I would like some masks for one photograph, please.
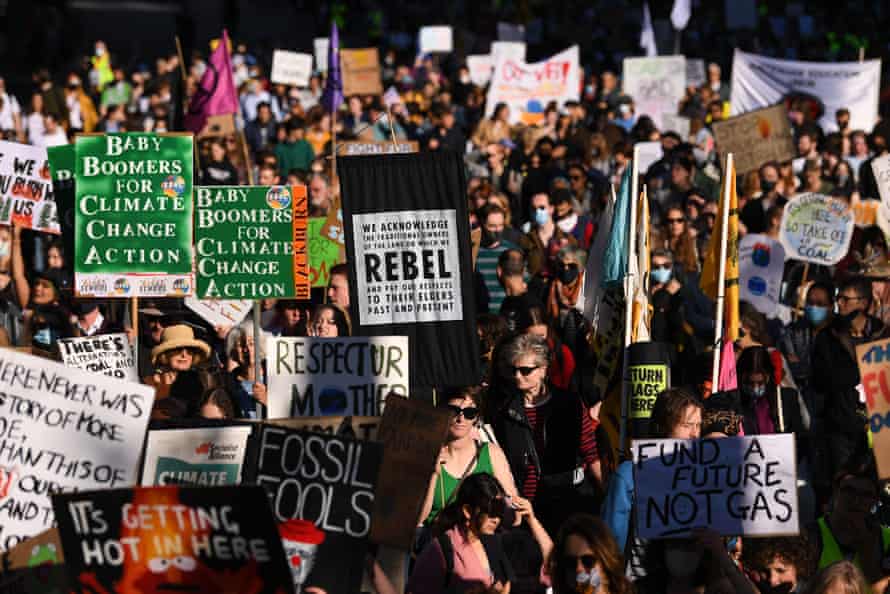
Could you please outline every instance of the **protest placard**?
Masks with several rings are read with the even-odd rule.
[[[803,90],[810,95],[817,97],[825,107],[818,123],[826,133],[838,131],[835,114],[838,109],[845,108],[850,112],[849,129],[871,131],[878,118],[878,108],[881,67],[881,59],[858,62],[810,62],[776,59],[749,53],[736,49],[733,56],[731,94],[731,114],[736,115],[777,104],[783,101],[789,94]]]
[[[286,555],[291,562],[293,582],[299,591],[313,585],[331,594],[357,592],[361,583],[372,513],[375,503],[374,491],[382,456],[382,444],[300,431],[264,424],[261,429],[256,482],[267,490],[274,514],[278,521]]]
[[[881,205],[881,201],[877,200],[865,199],[867,200],[861,200],[851,205],[854,216],[854,223],[856,227],[867,227],[877,224]]]
[[[138,374],[135,351],[126,334],[122,333],[114,333],[85,337],[62,339],[57,341],[63,362],[68,366],[95,373],[100,373],[110,377],[136,382],[140,381]]]
[[[799,529],[795,443],[793,434],[779,434],[692,440],[657,439],[632,441],[635,493],[635,514],[637,521],[637,535],[642,538],[687,537],[693,528],[708,527],[723,535],[765,536],[796,535]]]
[[[780,242],[761,234],[747,234],[739,242],[739,266],[740,298],[768,317],[773,317],[779,301],[784,268],[785,251]]]
[[[435,53],[449,53],[453,51],[453,40],[452,27],[448,26],[426,26],[419,29],[419,51],[422,54]]]
[[[511,60],[517,63],[524,62],[526,59],[527,45],[524,41],[496,41],[491,43],[490,50],[490,54],[492,61],[492,68],[500,59]]]
[[[240,483],[248,437],[253,429],[249,426],[225,426],[221,427],[183,428],[148,431],[141,482],[142,486],[217,486],[236,485]]]
[[[540,62],[530,64],[501,53],[495,56],[494,68],[486,102],[486,117],[492,116],[496,104],[503,102],[510,107],[510,124],[519,124],[534,125],[542,121],[545,107],[553,100],[561,107],[568,101],[575,101],[579,100],[581,71],[579,59],[579,47],[575,45]]]
[[[215,186],[196,188],[196,219],[195,223],[197,296],[201,298],[248,300],[271,298],[287,298],[308,299],[310,291],[309,276],[309,257],[307,252],[308,200],[305,186],[259,186],[255,187]]]
[[[192,224],[193,138],[191,134],[122,133],[102,135],[81,135],[76,138],[75,194],[76,202],[74,270],[77,294],[97,297],[170,296],[182,297],[192,293]]]
[[[399,141],[395,143],[387,141],[347,141],[338,145],[338,153],[343,156],[357,156],[370,155],[415,153],[419,151],[419,143],[416,141]]]
[[[846,202],[823,195],[812,193],[804,193],[794,197],[784,207],[780,230],[780,240],[788,258],[829,266],[834,265],[846,256],[851,241],[854,224],[854,215]]]
[[[361,49],[341,49],[340,54],[344,96],[357,95],[382,95],[383,91],[378,49],[374,47]]]
[[[465,172],[461,156],[454,152],[444,151],[401,155],[350,157],[339,159],[338,168],[343,199],[346,257],[349,267],[350,308],[354,335],[408,336],[411,355],[411,382],[419,386],[470,384],[477,380],[478,348],[475,332],[475,302],[472,296],[471,246],[467,210]]]
[[[623,62],[623,92],[634,98],[636,113],[650,115],[658,128],[663,128],[662,114],[677,114],[680,100],[685,96],[686,74],[686,65],[684,56],[665,56],[661,57],[637,58],[625,58]]]
[[[311,54],[301,53],[283,50],[274,50],[273,54],[272,69],[270,75],[270,79],[272,83],[304,87],[308,86],[310,77],[312,72],[313,56]]]
[[[314,338],[310,337],[269,337],[266,351],[269,368],[268,418],[281,418],[297,416],[338,415],[354,415],[377,416],[382,412],[386,396],[392,391],[407,396],[409,384],[409,362],[408,339],[401,336],[383,337],[368,337]]]
[[[17,224],[26,229],[31,229],[56,234],[60,233],[49,163],[46,148],[0,140],[0,225],[8,225]]]
[[[648,142],[638,142],[633,146],[637,149],[638,167],[639,172],[644,175],[652,165],[663,157],[663,148],[660,141],[650,141]]]
[[[880,480],[890,478],[890,338],[858,345],[856,345],[856,353],[862,388],[865,394],[870,429],[873,437],[873,448]]]
[[[75,164],[76,156],[74,144],[68,144],[55,147],[47,147],[48,159],[53,182],[53,190],[56,207],[57,218],[65,254],[74,254],[75,246],[74,242],[75,232]]]
[[[705,63],[703,59],[692,59],[686,58],[686,85],[698,87],[704,85],[707,81],[705,69]]]
[[[3,569],[0,573],[0,590],[5,594],[24,594],[37,593],[56,594],[72,591],[69,582],[58,531],[55,527],[24,540],[3,555],[2,562]]]
[[[783,162],[795,158],[797,154],[793,143],[793,139],[786,110],[782,104],[764,109],[755,111],[712,124],[717,147],[722,159],[729,153],[733,154],[737,172],[741,174],[755,170],[768,161]]]
[[[141,487],[53,495],[53,502],[68,574],[75,591],[113,593],[183,591],[207,594],[242,594],[246,592],[293,593],[292,581],[275,521],[262,487]]]
[[[203,129],[196,135],[196,140],[202,140],[206,138],[221,138],[236,134],[236,128],[233,114],[209,115]],[[240,145],[240,135],[236,135],[235,139]],[[239,150],[242,150],[239,146]]]
[[[876,155],[872,160],[872,169],[881,200],[886,207],[890,208],[890,155],[886,154],[882,155]],[[879,198],[875,196],[866,196],[866,198]]]
[[[338,243],[323,236],[322,231],[325,224],[325,217],[311,217],[308,222],[309,263],[310,273],[310,283],[312,287],[325,287],[329,284],[330,268],[341,262],[340,253],[341,248]]]
[[[471,82],[476,86],[483,87],[487,85],[490,81],[494,65],[493,57],[489,54],[482,54],[480,55],[468,55],[466,58],[466,64],[468,69]]]
[[[524,25],[504,22],[497,22],[497,36],[499,41],[510,42],[525,42],[525,29]]]
[[[49,499],[50,491],[96,488],[110,488],[135,484],[137,476],[137,465],[153,399],[153,391],[151,387],[67,367],[60,363],[7,350],[0,351],[0,489],[5,495],[0,506],[0,549],[8,549],[24,538],[34,535],[50,527],[54,521]]]
[[[252,307],[252,300],[231,300],[211,299],[203,300],[188,296],[183,302],[187,307],[213,326],[234,326],[240,324],[250,312]]]
[[[294,429],[367,441],[376,441],[381,420],[380,416],[317,416],[313,417],[274,419],[267,421],[272,424]]]
[[[453,416],[449,410],[418,400],[411,400],[397,396],[391,396],[387,399],[377,438],[383,445],[383,459],[377,485],[370,537],[372,542],[410,551],[416,537],[416,527],[421,508],[429,486],[429,481],[448,433],[448,428]]]
[[[329,44],[329,38],[325,37],[323,38],[316,38],[313,40],[313,44],[315,64],[315,69],[320,72],[327,72],[328,66],[327,62],[328,58]]]
[[[672,131],[679,135],[682,141],[686,142],[689,139],[691,123],[689,118],[683,116],[664,113],[662,116],[664,131]]]
[[[628,365],[628,379],[630,387],[630,419],[647,419],[651,418],[653,408],[658,395],[670,386],[670,366],[662,364]]]

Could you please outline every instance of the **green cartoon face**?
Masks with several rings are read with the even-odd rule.
[[[35,567],[47,563],[53,564],[57,563],[57,552],[55,544],[51,543],[43,545],[35,545],[28,560],[28,567]]]

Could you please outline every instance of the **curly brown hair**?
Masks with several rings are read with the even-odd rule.
[[[745,567],[758,571],[762,571],[777,558],[795,567],[799,582],[805,582],[814,574],[817,568],[817,553],[809,539],[802,535],[795,537],[780,537],[749,539],[744,539],[743,560]]]

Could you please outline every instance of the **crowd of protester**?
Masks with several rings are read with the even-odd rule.
[[[728,82],[717,64],[708,65],[706,84],[689,88],[677,111],[692,122],[688,137],[661,129],[621,91],[620,72],[586,72],[581,100],[547,107],[538,126],[511,126],[506,104],[484,117],[485,91],[471,83],[466,66],[445,73],[430,55],[402,62],[388,52],[383,82],[401,94],[389,116],[379,97],[347,97],[335,121],[338,140],[417,140],[422,151],[456,150],[465,156],[470,225],[480,233],[474,283],[482,373],[476,386],[442,387],[438,404],[454,414],[418,520],[417,551],[408,592],[633,592],[882,592],[890,573],[890,532],[881,514],[884,491],[874,468],[854,346],[889,335],[890,267],[885,227],[857,227],[847,257],[835,267],[810,266],[804,283],[802,262],[787,261],[780,304],[770,313],[742,304],[740,339],[735,343],[739,390],[720,394],[707,382],[714,338],[714,304],[698,289],[705,248],[715,226],[721,169],[711,126],[727,114]],[[590,346],[594,330],[583,315],[586,263],[601,228],[601,214],[632,158],[635,142],[660,141],[664,156],[640,174],[651,202],[651,339],[669,345],[674,386],[657,397],[647,437],[689,438],[794,433],[797,446],[801,534],[792,538],[722,538],[702,526],[691,538],[645,541],[633,534],[633,469],[610,444],[600,422],[601,400],[590,388],[588,372],[598,363]],[[308,301],[269,300],[262,302],[261,337],[255,336],[251,319],[234,327],[210,327],[175,299],[142,300],[134,313],[127,301],[73,299],[71,259],[62,242],[15,226],[0,229],[0,343],[58,359],[57,339],[125,331],[138,343],[139,376],[156,390],[155,418],[256,418],[266,401],[266,381],[254,364],[265,359],[264,336],[350,336],[347,264],[332,267],[328,287]],[[313,216],[327,216],[335,206],[339,187],[331,175],[332,119],[320,102],[324,76],[316,73],[304,90],[269,83],[268,70],[242,45],[235,45],[232,60],[240,98],[243,133],[201,139],[196,177],[205,185],[302,183],[308,186]],[[176,89],[193,88],[206,66],[198,55],[183,66],[175,55],[157,61],[154,69],[124,70],[106,62],[109,48],[97,41],[91,54],[72,72],[34,72],[32,95],[15,98],[0,85],[0,128],[3,138],[43,146],[63,145],[77,133],[175,130]],[[739,180],[740,232],[778,236],[783,204],[801,191],[824,193],[856,206],[879,198],[871,161],[887,154],[890,129],[881,121],[872,131],[850,130],[847,110],[836,112],[838,132],[824,133],[805,99],[786,103],[798,157],[785,163],[769,162]],[[129,320],[138,315],[138,338]]]

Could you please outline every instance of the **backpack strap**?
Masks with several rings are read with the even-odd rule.
[[[439,533],[436,538],[442,552],[445,562],[445,574],[443,584],[443,591],[447,591],[450,585],[452,575],[454,571],[454,550],[452,544],[448,535],[444,533]]]

